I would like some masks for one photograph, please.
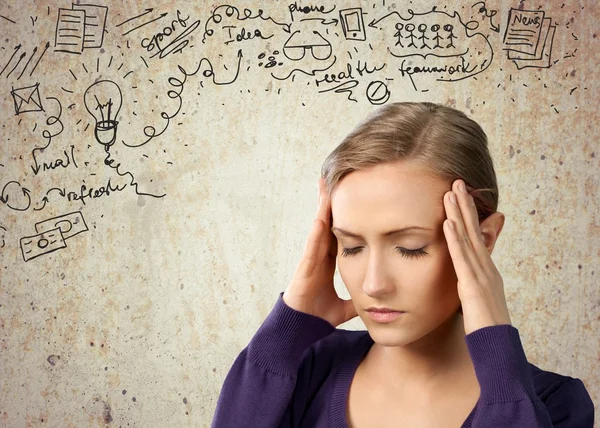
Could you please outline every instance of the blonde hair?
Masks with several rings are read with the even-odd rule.
[[[330,194],[340,180],[349,173],[384,163],[406,160],[418,163],[436,176],[450,184],[455,180],[461,178],[466,182],[467,189],[474,199],[480,222],[498,209],[498,188],[492,159],[489,152],[487,136],[478,123],[467,117],[463,112],[443,105],[426,102],[397,102],[380,107],[356,127],[326,158],[321,169],[321,174],[325,179],[327,190]]]

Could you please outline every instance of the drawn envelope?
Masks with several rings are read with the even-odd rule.
[[[11,94],[14,101],[15,111],[16,115],[28,112],[37,112],[44,111],[39,91],[39,82],[34,85],[16,89],[12,87]]]

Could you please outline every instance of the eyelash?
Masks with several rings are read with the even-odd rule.
[[[426,248],[424,247],[419,249],[411,250],[400,247],[396,247],[397,251],[405,258],[411,259],[415,259],[426,256],[428,253],[422,249]],[[353,248],[343,248],[342,255],[344,257],[355,255],[361,251],[363,247],[355,247]]]

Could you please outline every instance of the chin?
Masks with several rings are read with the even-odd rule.
[[[362,319],[368,331],[374,342],[381,346],[391,347],[400,346],[406,346],[424,339],[430,335],[437,336],[444,333],[455,318],[460,315],[457,313],[453,313],[445,318],[434,320],[427,320],[430,322],[424,322],[425,320],[416,323],[406,322],[411,320],[404,320],[394,321],[390,323],[377,323],[370,319]]]
[[[394,325],[394,322],[386,324],[379,324],[370,320],[365,324],[370,335],[374,342],[381,346],[392,347],[409,345],[411,343],[417,341],[428,334],[428,332],[418,331],[408,326]]]

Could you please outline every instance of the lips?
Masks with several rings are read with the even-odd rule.
[[[389,323],[395,320],[400,319],[405,312],[401,311],[397,311],[386,308],[379,308],[377,309],[371,309],[367,310],[368,317],[372,320],[378,323]]]

